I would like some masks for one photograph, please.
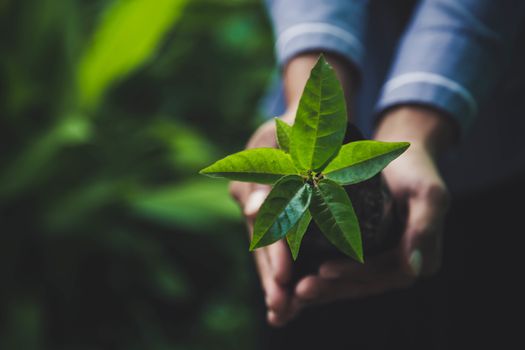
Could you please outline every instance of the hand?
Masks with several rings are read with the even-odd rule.
[[[285,241],[281,240],[271,245],[254,250],[254,256],[256,265],[263,290],[265,294],[265,300],[268,310],[267,318],[269,323],[274,326],[280,326],[289,320],[288,315],[292,309],[288,286],[291,276],[292,259]],[[252,237],[254,220],[261,205],[271,189],[271,186],[233,181],[230,186],[230,192],[239,204],[246,218],[249,233]],[[275,124],[273,120],[262,125],[254,134],[248,143],[247,148],[266,147],[277,147],[275,132]],[[288,113],[280,118],[290,123],[293,119],[294,113]]]
[[[365,264],[361,265],[348,260],[327,262],[320,266],[318,275],[307,276],[297,284],[292,302],[302,307],[342,299],[364,297],[383,293],[391,290],[410,286],[418,276],[428,276],[438,271],[441,265],[443,224],[449,201],[448,191],[438,171],[435,161],[437,154],[451,142],[453,128],[447,119],[436,112],[422,107],[404,107],[391,112],[382,119],[376,134],[376,139],[387,141],[410,141],[411,145],[408,150],[385,169],[383,174],[396,202],[406,213],[406,226],[399,246],[392,250],[376,257],[365,258]]]

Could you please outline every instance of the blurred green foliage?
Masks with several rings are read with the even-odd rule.
[[[253,267],[238,209],[228,196],[226,183],[199,177],[196,171],[220,156],[241,148],[258,121],[257,106],[273,67],[272,37],[261,2],[253,0],[218,1],[214,0],[62,0],[0,0],[0,238],[0,349],[254,349],[257,329],[254,307]]]

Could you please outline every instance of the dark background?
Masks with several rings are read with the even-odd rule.
[[[254,349],[261,320],[255,318],[255,277],[239,210],[228,195],[226,182],[197,176],[198,170],[224,155],[240,149],[263,117],[257,106],[273,74],[273,38],[260,0],[113,0],[0,0],[0,349]]]

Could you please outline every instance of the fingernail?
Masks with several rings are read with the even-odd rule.
[[[423,261],[422,255],[419,249],[415,249],[411,254],[409,259],[409,263],[413,272],[417,276],[420,274],[422,266],[422,259]]]
[[[267,191],[261,189],[253,192],[252,193],[248,199],[245,206],[244,210],[244,214],[247,216],[255,215],[264,201],[267,195]]]

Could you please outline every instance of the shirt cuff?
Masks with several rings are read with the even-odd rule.
[[[383,88],[378,102],[376,108],[376,115],[380,115],[386,110],[392,107],[403,104],[414,104],[427,105],[442,111],[446,113],[458,122],[463,132],[467,131],[477,112],[477,103],[470,91],[458,83],[451,79],[441,75],[425,72],[412,72],[399,75],[387,81]]]
[[[311,22],[307,23],[302,23],[291,26],[279,34],[276,43],[276,49],[277,59],[280,65],[284,65],[293,57],[301,53],[312,51],[324,51],[336,53],[341,55],[356,65],[359,70],[362,66],[362,62],[364,53],[363,45],[355,35],[348,31],[338,26],[332,24],[319,22]]]

